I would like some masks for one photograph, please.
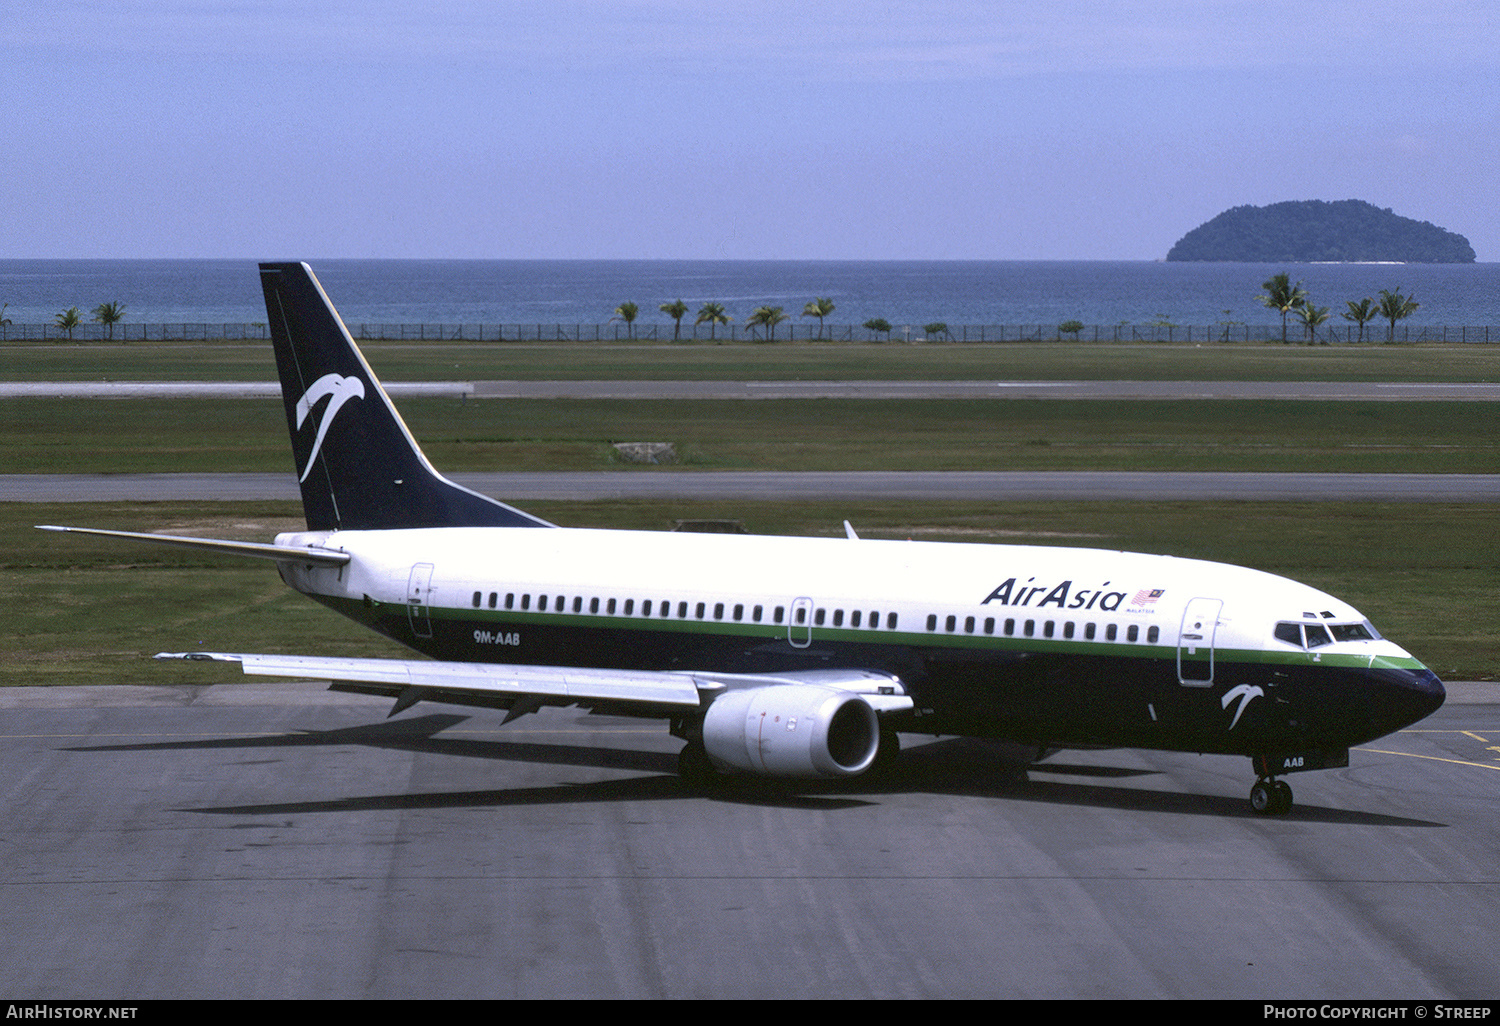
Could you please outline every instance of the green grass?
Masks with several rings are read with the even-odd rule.
[[[473,400],[414,398],[401,402],[403,416],[435,465],[447,471],[594,470],[615,467],[612,441],[674,441],[686,472],[699,468],[802,471],[867,470],[1165,470],[1483,473],[1500,472],[1500,404],[1452,402],[1393,403],[1260,400],[1097,401],[1039,400],[762,400],[749,402],[606,400]],[[0,473],[286,471],[291,469],[283,410],[278,400],[138,400],[24,399],[6,401],[0,421]]]
[[[841,520],[849,518],[863,537],[1095,546],[1198,557],[1259,567],[1310,583],[1351,602],[1389,636],[1449,679],[1496,679],[1500,666],[1500,614],[1495,603],[1494,539],[1500,527],[1500,512],[1488,504],[1228,503],[803,503],[610,501],[582,503],[528,502],[529,511],[568,526],[665,529],[677,518],[735,518],[757,533],[842,536]],[[269,564],[172,549],[34,531],[32,524],[51,523],[268,540],[277,531],[301,527],[296,503],[0,504],[0,597],[12,612],[0,642],[0,684],[203,684],[244,679],[233,668],[155,663],[148,658],[157,651],[195,649],[387,656],[404,651],[284,587]]]
[[[1500,407],[1489,403],[886,401],[628,402],[403,400],[401,411],[436,465],[446,470],[602,469],[612,466],[612,440],[673,440],[692,469],[1154,469],[1497,472]],[[1218,503],[754,503],[738,502],[529,503],[527,508],[560,524],[658,529],[678,518],[736,518],[760,533],[839,535],[845,516],[866,536],[1081,544],[1195,556],[1261,567],[1322,587],[1362,608],[1380,628],[1450,679],[1494,679],[1500,664],[1494,552],[1500,514],[1493,505]],[[57,505],[0,504],[0,588],[13,614],[0,642],[0,683],[201,683],[239,678],[229,669],[151,663],[155,650],[185,648],[389,655],[394,647],[293,593],[262,563],[36,532],[29,525],[48,522],[264,539],[302,523],[294,503]],[[887,378],[1492,381],[1500,374],[1500,347],[1074,346],[1070,345],[484,346],[373,344],[365,348],[388,380],[523,378],[874,379]],[[0,405],[0,472],[291,471],[284,415],[279,401],[8,400]],[[182,344],[122,347],[0,346],[0,378],[272,380],[269,347]]]
[[[1256,343],[1187,345],[1160,343],[1096,345],[1065,343],[939,344],[800,343],[716,345],[704,343],[581,344],[418,343],[368,342],[360,344],[375,370],[385,380],[931,380],[1175,380],[1487,382],[1500,380],[1500,345],[1422,344],[1311,347]],[[270,343],[36,344],[0,343],[0,380],[275,380]]]

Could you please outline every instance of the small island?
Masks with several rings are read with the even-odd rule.
[[[1167,261],[1209,261],[1263,263],[1358,262],[1475,263],[1475,252],[1465,237],[1429,223],[1412,220],[1358,199],[1338,201],[1289,201],[1261,207],[1246,205],[1229,209],[1185,234],[1167,254]]]

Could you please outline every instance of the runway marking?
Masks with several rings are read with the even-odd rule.
[[[1465,760],[1439,757],[1403,752],[1364,748],[1357,748],[1352,750],[1368,753],[1394,755],[1474,767],[1500,770],[1500,765],[1479,763]]]

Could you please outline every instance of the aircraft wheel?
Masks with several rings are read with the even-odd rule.
[[[1275,794],[1271,783],[1266,781],[1257,781],[1251,790],[1249,799],[1252,810],[1259,815],[1269,815],[1275,813]]]
[[[1290,810],[1293,800],[1292,790],[1286,782],[1273,780],[1260,780],[1252,787],[1250,795],[1250,806],[1257,815],[1283,815]]]
[[[1289,812],[1293,804],[1293,792],[1289,785],[1283,781],[1273,781],[1272,786],[1275,802],[1274,814],[1283,815]]]
[[[690,742],[680,752],[678,758],[678,773],[686,785],[698,790],[709,790],[719,782],[719,774],[701,744]]]

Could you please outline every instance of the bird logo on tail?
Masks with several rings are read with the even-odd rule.
[[[363,381],[357,377],[328,373],[317,379],[296,403],[297,427],[300,429],[317,403],[326,397],[330,399],[318,425],[318,431],[306,464],[298,482],[305,481],[311,471],[327,432],[339,409],[351,399],[362,399],[366,395]]]

